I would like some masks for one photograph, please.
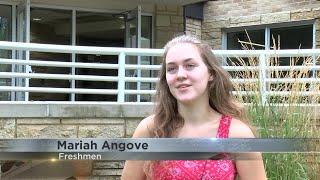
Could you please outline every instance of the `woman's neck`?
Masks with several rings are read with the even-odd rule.
[[[213,119],[217,120],[220,115],[219,113],[214,110],[210,107],[209,102],[206,103],[202,102],[194,102],[190,104],[186,104],[178,103],[178,110],[181,116],[184,118],[185,124],[190,124],[199,125],[213,120]]]

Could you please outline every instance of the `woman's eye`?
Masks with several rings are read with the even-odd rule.
[[[187,70],[191,70],[196,66],[193,64],[187,64],[186,67]]]
[[[175,67],[168,67],[167,70],[167,72],[172,73],[174,73],[175,72],[177,68]]]

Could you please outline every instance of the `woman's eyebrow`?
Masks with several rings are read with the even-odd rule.
[[[188,62],[194,59],[192,58],[189,58],[182,60],[184,64],[185,63]],[[171,62],[167,63],[167,65],[171,65],[172,64],[173,65],[177,63],[174,62]]]

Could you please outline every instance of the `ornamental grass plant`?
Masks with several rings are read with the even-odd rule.
[[[275,56],[266,58],[267,66],[271,67],[290,66],[290,70],[271,70],[266,72],[266,78],[272,78],[276,81],[265,83],[266,89],[270,94],[261,91],[262,86],[261,81],[257,81],[251,80],[244,83],[234,82],[234,87],[237,97],[242,103],[246,104],[248,115],[252,125],[256,128],[257,136],[263,138],[311,138],[320,137],[320,133],[317,130],[317,124],[316,119],[320,119],[318,111],[320,110],[319,106],[320,100],[318,92],[320,92],[320,83],[299,82],[298,79],[311,77],[320,78],[320,72],[313,71],[310,67],[313,61],[319,62],[319,57],[299,57],[281,58],[276,55]],[[263,157],[268,179],[273,180],[315,180],[320,179],[320,156],[313,153],[264,153]],[[237,71],[229,72],[234,79],[259,79],[261,71],[259,68],[259,61],[257,57],[249,57],[247,58],[236,58],[228,59],[229,65],[245,67],[243,71]],[[251,42],[247,43],[242,43],[243,49],[254,49]],[[272,49],[276,50],[280,43],[274,43]],[[279,81],[284,78],[288,78],[293,79],[290,81]],[[301,67],[299,70],[295,69],[295,65]],[[282,94],[271,94],[276,91]],[[256,66],[256,70],[252,69]]]

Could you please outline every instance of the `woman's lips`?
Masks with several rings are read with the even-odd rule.
[[[176,87],[178,88],[176,89],[183,90],[184,90],[191,86],[192,85],[180,85]]]

